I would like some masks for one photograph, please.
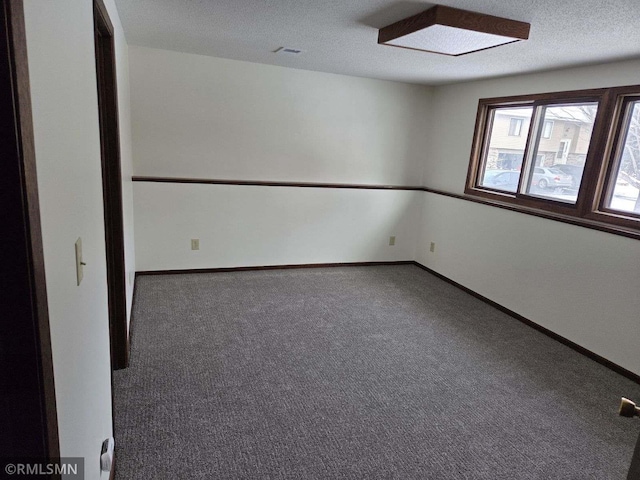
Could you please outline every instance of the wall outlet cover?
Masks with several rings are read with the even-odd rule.
[[[80,236],[75,243],[75,253],[76,265],[77,285],[80,285],[83,278],[83,268],[85,264],[83,260],[82,247],[82,241]]]

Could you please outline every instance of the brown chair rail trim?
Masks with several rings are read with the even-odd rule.
[[[180,183],[220,185],[249,186],[291,187],[320,188],[328,188],[387,190],[406,190],[419,191],[423,190],[423,186],[402,186],[392,185],[358,184],[328,183],[302,182],[266,181],[242,180],[212,179],[194,178],[155,177],[140,176],[133,176],[131,181],[136,182]]]
[[[420,191],[485,205],[492,206],[512,211],[604,232],[635,239],[640,239],[640,231],[594,220],[566,215],[554,212],[541,210],[495,200],[443,191],[421,186],[408,186],[326,183],[263,181],[254,181],[215,179],[133,176],[132,182],[141,182],[221,185],[248,186],[293,187],[310,188],[384,190],[411,191]]]

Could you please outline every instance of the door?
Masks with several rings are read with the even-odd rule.
[[[640,435],[639,435],[632,458],[627,478],[627,480],[640,480]],[[619,413],[621,416],[633,418],[634,417],[640,417],[640,408],[632,401],[624,397],[622,397],[619,409]]]
[[[639,436],[636,445],[634,453],[632,457],[630,468],[628,473],[627,480],[640,480],[640,434]]]
[[[0,0],[0,220],[2,227],[0,238],[0,404],[0,443],[1,461],[6,461],[13,457],[26,457],[52,461],[60,455],[44,266],[31,110],[25,31],[22,0]]]
[[[559,148],[557,153],[556,158],[564,161],[561,163],[565,162],[568,155],[571,142],[571,140],[567,139],[565,139],[560,141]]]
[[[107,272],[111,361],[112,370],[124,368],[128,365],[128,339],[126,309],[126,293],[121,171],[119,137],[117,89],[115,62],[115,50],[112,25],[105,7],[101,0],[94,0],[94,28],[96,63],[103,185],[104,216],[107,265]]]

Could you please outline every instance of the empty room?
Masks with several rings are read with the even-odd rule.
[[[449,0],[440,4],[413,1],[87,0],[2,0],[2,219],[1,378],[0,469],[7,478],[163,479],[640,479],[640,33],[634,1],[501,2],[494,0]]]

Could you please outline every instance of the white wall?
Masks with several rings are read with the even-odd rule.
[[[134,170],[136,175],[153,176],[371,184],[417,185],[421,183],[431,88],[426,87],[299,70],[131,46],[130,53]],[[413,260],[420,193],[399,191],[154,184],[134,182],[137,270],[179,269],[305,263],[395,260]],[[190,251],[190,238],[201,238],[201,251]],[[396,247],[387,246],[391,234],[397,237]]]
[[[138,47],[130,47],[133,143],[135,175],[264,180],[418,185],[420,181],[424,157],[426,118],[431,90],[426,87],[307,71]]]
[[[24,4],[33,110],[35,143],[51,333],[61,455],[86,458],[86,479],[100,479],[99,462],[101,442],[112,434],[111,395],[106,270],[101,170],[93,32],[93,7],[91,1],[59,0],[52,2],[25,0]],[[105,0],[116,30],[120,100],[123,175],[131,171],[126,47],[113,0]],[[134,270],[131,187],[129,181],[124,189],[127,259],[127,270]],[[84,258],[87,264],[81,286],[76,286],[74,242],[82,237]]]
[[[618,236],[457,199],[425,193],[420,239],[416,250],[419,262],[551,330],[636,373],[640,373],[640,331],[637,327],[640,297],[637,293],[640,282],[640,242]],[[425,166],[425,186],[454,193],[463,193],[470,153],[478,98],[621,85],[637,84],[640,77],[640,62],[634,61],[439,87],[434,90],[431,113],[435,119],[430,134],[429,154]],[[436,241],[436,252],[429,253],[429,244]]]
[[[344,262],[413,260],[414,256],[422,191],[400,191],[213,185],[201,185],[154,183],[135,183],[136,238],[138,270],[190,269],[221,267]],[[200,251],[190,251],[190,238],[200,238]],[[388,246],[389,238],[396,235],[396,246]]]
[[[116,55],[116,68],[118,95],[122,187],[123,217],[125,252],[125,266],[127,301],[127,319],[130,320],[133,297],[136,266],[135,253],[133,190],[133,183],[131,179],[133,174],[133,166],[132,143],[129,68],[129,48],[119,19],[114,0],[104,0],[114,27],[114,36]]]

